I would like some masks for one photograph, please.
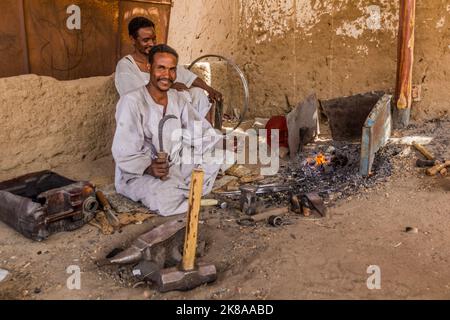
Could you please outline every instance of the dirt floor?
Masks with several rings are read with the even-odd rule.
[[[205,209],[202,214],[201,232],[206,241],[206,249],[202,260],[213,263],[217,266],[219,277],[215,283],[186,293],[159,294],[153,287],[145,285],[133,288],[137,281],[126,275],[129,269],[114,267],[99,267],[95,264],[115,248],[126,246],[138,236],[167,220],[157,217],[139,225],[127,226],[121,233],[105,236],[95,227],[88,225],[74,232],[54,235],[44,242],[38,243],[26,239],[0,222],[0,268],[9,270],[12,275],[0,284],[0,299],[307,299],[450,299],[450,252],[447,245],[450,240],[450,177],[427,177],[423,169],[415,168],[415,160],[421,156],[412,148],[404,147],[402,152],[393,158],[393,174],[387,180],[338,202],[329,208],[329,217],[322,219],[305,218],[292,214],[289,218],[294,223],[277,229],[263,224],[256,227],[243,227],[236,224],[237,213],[233,207],[226,209]],[[100,186],[111,184],[114,171],[112,159],[108,157],[94,162],[80,163],[74,166],[56,168],[57,172],[78,179],[88,179]],[[421,134],[438,137],[428,148],[445,157],[450,157],[450,122],[437,121],[414,126],[401,134]],[[81,268],[81,290],[69,290],[66,286],[68,275],[65,270],[73,264]],[[368,290],[366,283],[370,275],[366,271],[371,264],[381,268],[381,290]],[[418,228],[418,233],[405,233],[407,227]]]

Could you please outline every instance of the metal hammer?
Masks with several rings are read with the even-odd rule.
[[[157,157],[156,161],[159,163],[166,163],[168,159],[168,154],[164,151],[163,140],[163,129],[166,122],[171,119],[178,119],[176,116],[172,115],[165,115],[160,121],[158,127],[159,148],[159,152],[157,153]],[[170,178],[167,176],[159,178],[163,181],[166,181]]]
[[[211,264],[196,264],[195,260],[197,245],[197,241],[199,217],[203,186],[204,172],[200,169],[195,169],[192,174],[192,178],[190,187],[189,202],[189,207],[187,215],[187,222],[182,264],[181,266],[167,269],[160,270],[156,275],[152,277],[153,281],[157,283],[159,292],[180,291],[187,291],[195,288],[203,284],[214,282],[217,278],[217,271],[215,266]]]

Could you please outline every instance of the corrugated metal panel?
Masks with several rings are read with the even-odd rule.
[[[51,76],[61,80],[66,80],[92,76],[108,75],[114,72],[116,63],[122,56],[131,52],[131,48],[127,30],[128,23],[131,18],[138,15],[147,16],[157,24],[157,33],[159,42],[165,42],[167,38],[171,6],[171,0],[154,0],[150,1],[142,0],[46,0],[1,0],[0,5],[0,12],[6,12],[0,23],[0,77],[31,73],[42,75]],[[66,10],[73,3],[81,8],[81,30],[69,30],[66,25],[69,15]]]

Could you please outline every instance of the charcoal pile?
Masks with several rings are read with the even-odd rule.
[[[327,204],[330,205],[338,201],[358,194],[363,190],[371,188],[378,184],[386,182],[393,172],[393,166],[392,159],[404,150],[402,146],[389,145],[379,151],[375,158],[372,175],[368,177],[364,177],[359,174],[360,162],[360,145],[332,142],[332,144],[326,145],[317,145],[312,149],[299,154],[297,158],[289,162],[289,164],[281,169],[280,175],[284,181],[278,181],[286,184],[293,185],[292,194],[298,194],[315,192],[322,196]],[[284,204],[289,201],[289,194],[280,192],[266,196],[265,200],[274,204]]]

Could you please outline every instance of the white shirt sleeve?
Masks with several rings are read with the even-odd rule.
[[[190,71],[186,68],[184,66],[178,65],[177,68],[177,75],[176,82],[181,83],[182,83],[187,86],[185,87],[191,88],[191,87],[193,83],[197,78],[197,75]]]
[[[119,100],[116,115],[116,120],[117,126],[112,147],[112,153],[117,166],[119,167],[121,171],[130,174],[143,175],[146,169],[151,165],[152,159],[151,149],[144,149],[144,142],[145,136],[137,101],[126,96]]]
[[[125,57],[119,61],[116,68],[115,79],[115,85],[118,92],[120,96],[124,96],[124,95],[142,87],[148,85],[138,72],[132,62]]]

